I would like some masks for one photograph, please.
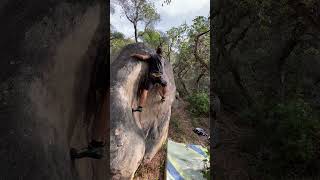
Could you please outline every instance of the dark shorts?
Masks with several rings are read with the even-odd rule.
[[[149,75],[145,83],[144,89],[149,90],[156,84],[158,83],[159,84],[163,87],[167,86],[167,82],[164,80],[162,76],[160,77],[154,77],[150,75]]]

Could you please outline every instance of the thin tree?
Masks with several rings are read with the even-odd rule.
[[[119,4],[122,9],[124,14],[129,21],[133,24],[135,37],[135,42],[138,42],[138,23],[143,23],[145,27],[144,29],[150,28],[153,24],[160,20],[160,15],[157,13],[153,3],[151,1],[145,0],[119,0]]]

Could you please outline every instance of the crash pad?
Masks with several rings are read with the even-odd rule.
[[[210,158],[208,154],[208,150],[200,145],[190,144],[179,143],[172,140],[168,139],[167,148],[166,174],[166,179],[169,180],[195,180],[195,179],[199,180],[206,179],[204,176],[203,171],[205,168],[210,166],[209,161]]]

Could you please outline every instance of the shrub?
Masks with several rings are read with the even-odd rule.
[[[198,92],[194,93],[190,96],[187,99],[187,100],[190,104],[189,107],[189,111],[193,114],[197,116],[209,116],[209,96],[207,93],[201,92]]]
[[[320,137],[319,133],[320,125],[317,115],[307,103],[303,99],[299,98],[283,104],[278,104],[268,110],[260,110],[263,114],[254,113],[250,118],[254,119],[256,115],[256,134],[247,142],[252,143],[250,148],[248,145],[246,151],[251,153],[255,159],[251,161],[255,166],[255,170],[261,173],[265,173],[274,177],[278,178],[284,175],[290,174],[301,175],[316,174],[317,168],[314,164],[319,158],[319,154],[318,150],[320,145],[319,141]],[[263,176],[268,176],[264,174]]]

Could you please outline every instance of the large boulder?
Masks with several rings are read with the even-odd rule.
[[[138,112],[132,113],[132,108],[137,106],[141,84],[144,82],[148,68],[147,63],[133,59],[130,55],[134,53],[155,53],[152,49],[147,48],[144,44],[140,43],[135,44],[131,44],[125,47],[111,65],[110,98],[110,121],[110,164],[112,177],[115,179],[123,179],[132,178],[135,172],[142,161],[149,162],[157,152],[165,141],[167,137],[170,117],[171,115],[171,106],[175,98],[175,85],[172,67],[168,61],[164,60],[164,77],[168,83],[168,90],[166,102],[161,103],[161,98],[156,85],[149,92],[146,105],[141,113]]]
[[[65,180],[71,180],[108,179],[108,167],[104,161],[80,160],[73,164],[69,156],[69,150],[71,146],[80,147],[86,145],[90,136],[91,117],[87,122],[84,117],[89,89],[92,83],[90,83],[96,62],[105,59],[108,50],[106,46],[107,22],[107,1],[95,0],[90,1],[78,0],[51,0],[47,1],[39,0],[5,0],[0,2],[0,32],[1,36],[0,47],[0,78],[0,160],[0,179]]]

